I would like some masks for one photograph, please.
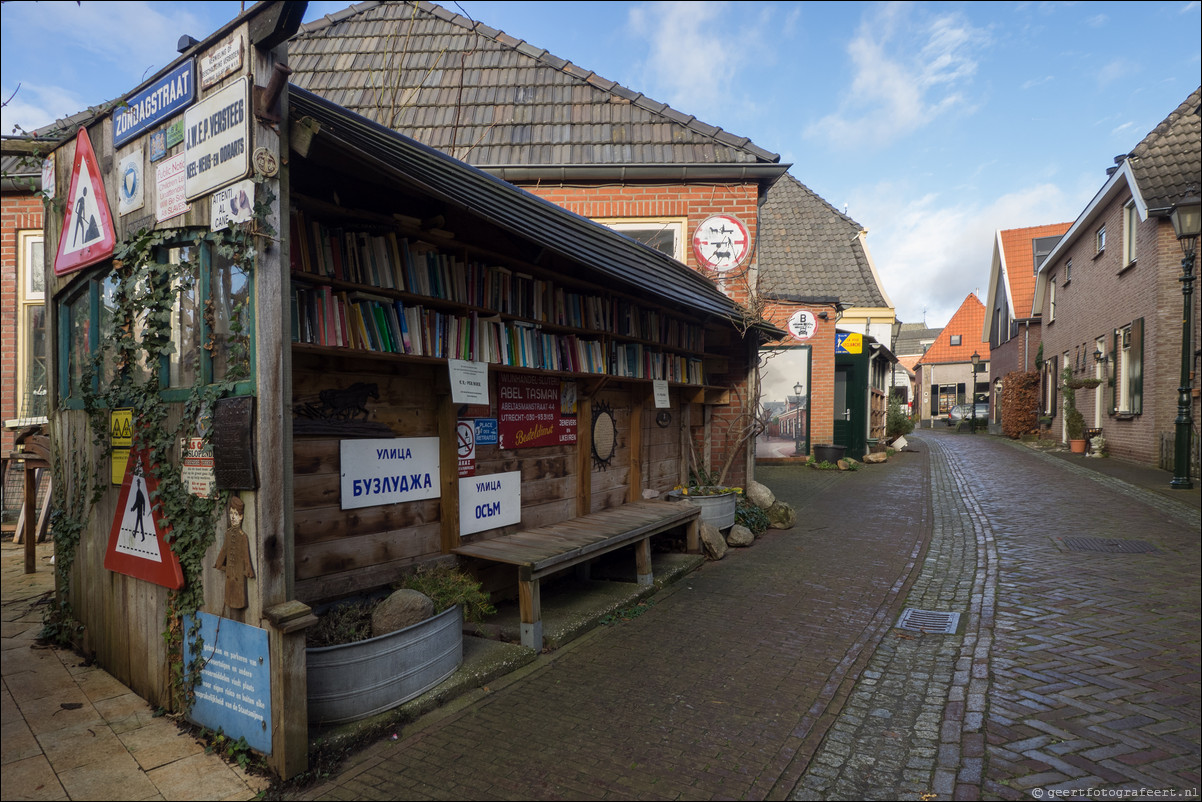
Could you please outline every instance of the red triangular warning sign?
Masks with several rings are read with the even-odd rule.
[[[130,452],[123,482],[120,489],[117,508],[104,561],[106,569],[138,578],[172,589],[179,589],[183,584],[182,569],[178,559],[162,537],[170,528],[154,501],[157,488],[157,480],[148,469],[149,463],[145,450],[135,449]]]
[[[64,222],[54,267],[55,275],[62,275],[109,258],[115,250],[115,231],[110,213],[102,175],[86,129],[81,126],[77,135],[76,147]]]

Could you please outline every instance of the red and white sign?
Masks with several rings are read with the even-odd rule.
[[[64,222],[54,267],[55,275],[63,275],[107,259],[113,254],[115,246],[115,233],[101,172],[86,129],[81,126],[77,134],[76,147]]]
[[[179,560],[162,537],[171,528],[161,516],[161,509],[155,500],[157,496],[157,481],[149,469],[149,462],[145,451],[135,448],[130,453],[123,482],[120,489],[117,508],[104,561],[105,569],[137,578],[172,589],[179,589],[183,584],[183,575]]]
[[[458,477],[466,477],[475,475],[476,459],[476,447],[474,420],[462,420],[457,421],[456,436],[456,442],[458,462]]]
[[[817,319],[813,312],[806,310],[799,310],[791,316],[788,322],[788,329],[794,338],[803,341],[808,340],[815,334],[817,327]]]

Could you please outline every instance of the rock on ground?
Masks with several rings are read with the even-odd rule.
[[[748,528],[741,525],[737,524],[731,527],[730,531],[726,537],[726,541],[729,546],[742,548],[750,546],[754,543],[755,537],[754,533]]]

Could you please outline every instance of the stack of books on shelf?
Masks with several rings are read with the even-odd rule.
[[[458,359],[549,370],[704,383],[700,359],[661,352],[661,346],[700,353],[704,350],[703,327],[621,299],[574,291],[522,272],[441,251],[429,242],[408,238],[383,225],[331,226],[309,218],[304,209],[295,208],[291,217],[291,268],[296,278],[291,291],[292,333],[293,342],[376,352]],[[543,331],[542,325],[647,341],[609,343],[577,333]],[[451,312],[406,302],[402,294],[457,304],[467,308]]]

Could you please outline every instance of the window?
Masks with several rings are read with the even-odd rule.
[[[44,256],[42,231],[19,231],[17,235],[17,274],[18,282],[16,302],[16,378],[14,406],[19,421],[39,422],[47,415],[47,362],[44,293]]]
[[[950,346],[957,346],[961,345],[961,339],[962,335],[956,334],[952,334],[950,337]]]
[[[1067,285],[1071,282],[1072,260],[1068,259],[1065,265],[1064,274],[1064,284]]]
[[[1103,224],[1098,230],[1096,234],[1096,252],[1099,254],[1103,253],[1105,249],[1106,239],[1106,228]]]
[[[1118,414],[1138,415],[1142,413],[1142,368],[1143,346],[1143,317],[1128,325],[1115,330],[1111,352],[1114,357],[1114,388],[1112,410]]]
[[[1053,274],[1049,276],[1048,289],[1049,301],[1048,305],[1049,311],[1048,319],[1049,323],[1054,322],[1056,309],[1056,276]]]
[[[1126,204],[1123,211],[1123,240],[1122,267],[1131,266],[1136,260],[1136,235],[1139,218],[1138,212],[1133,201]]]
[[[687,221],[682,218],[655,218],[639,219],[633,218],[615,219],[599,219],[595,221],[664,253],[683,263],[686,261],[684,233]]]
[[[156,372],[168,398],[194,386],[225,380],[236,381],[235,392],[249,392],[253,366],[251,303],[251,279],[246,271],[206,245],[164,248],[158,255],[158,263],[174,265],[170,336],[174,347],[158,366],[147,364],[144,351],[131,363],[117,363],[108,352],[92,381],[97,390],[120,378],[142,382]],[[101,343],[116,339],[124,325],[132,326],[135,341],[140,341],[146,320],[118,321],[115,294],[119,285],[113,273],[97,273],[63,300],[60,313],[61,342],[65,353],[60,365],[64,400],[80,403],[91,355],[99,349]]]

